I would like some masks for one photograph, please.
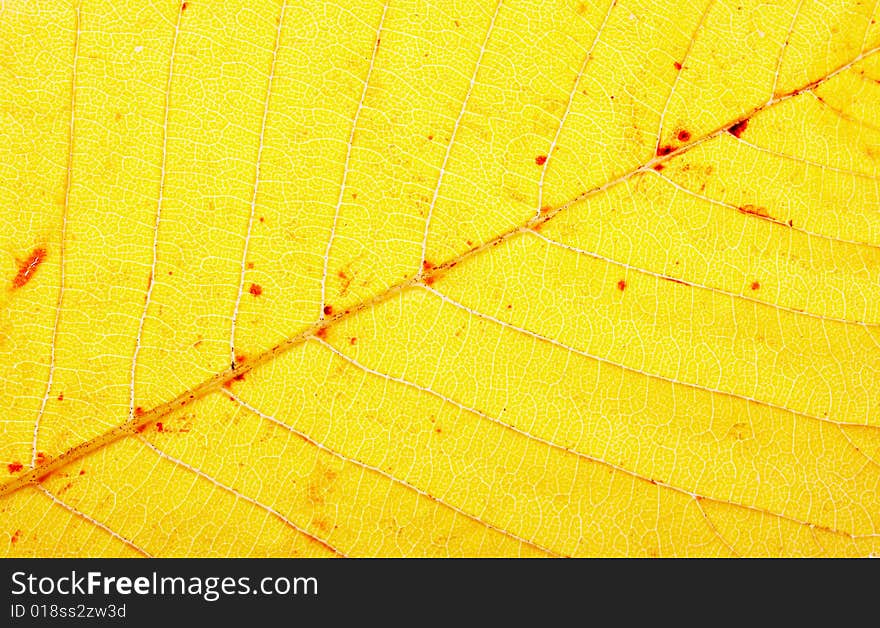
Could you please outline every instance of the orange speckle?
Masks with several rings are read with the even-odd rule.
[[[12,282],[12,287],[16,289],[22,287],[27,284],[34,275],[41,263],[45,260],[47,253],[44,248],[36,248],[25,261],[18,261],[18,271]]]
[[[750,287],[752,290],[756,290],[760,289],[760,283],[756,281],[755,281],[751,283]]]
[[[321,327],[316,331],[316,335],[318,338],[325,339],[327,335],[327,331],[325,327]]]
[[[235,357],[235,362],[238,366],[238,364],[242,364],[247,361],[247,356],[243,354],[236,354]]]
[[[535,157],[535,164],[540,166],[545,164],[547,160],[547,156],[545,155],[539,155]]]
[[[331,305],[327,305],[323,307],[323,313],[328,316],[332,315],[333,313],[333,308]]]
[[[141,406],[137,406],[136,408],[135,406],[133,413],[135,417],[140,417],[144,415],[145,414],[145,410]]]
[[[247,262],[246,267],[246,268],[250,270],[255,268],[253,267],[255,267],[253,262]]]
[[[137,433],[141,433],[145,431],[146,427],[147,427],[146,424],[144,424],[136,427],[135,430]]]
[[[16,473],[22,470],[23,466],[20,462],[15,461],[6,465],[9,473]]]
[[[351,337],[349,343],[350,341],[350,345],[355,345],[357,342],[357,338],[355,337]]]
[[[623,291],[626,289],[627,285],[626,281],[622,279],[618,281],[616,285],[618,290]]]
[[[547,214],[552,211],[552,206],[548,205],[544,205],[540,210],[542,214]]]
[[[262,288],[259,284],[253,283],[250,285],[249,292],[254,296],[260,296],[262,293]]]
[[[433,283],[435,282],[435,278],[433,276],[429,276],[424,279],[424,283],[429,286],[434,284]]]
[[[35,459],[35,462],[37,466],[44,464],[46,460],[46,454],[43,452],[37,452]]]

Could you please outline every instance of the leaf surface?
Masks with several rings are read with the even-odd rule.
[[[0,373],[1,546],[5,556],[92,556],[867,556],[880,550],[880,9],[871,2],[564,2],[366,3],[193,1],[34,3],[6,0],[0,16]]]

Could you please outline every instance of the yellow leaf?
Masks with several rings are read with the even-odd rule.
[[[880,549],[880,9],[854,0],[720,3],[713,1],[370,3],[81,0],[73,3],[5,1],[0,10],[0,356],[0,474],[0,549],[7,556],[686,556],[867,556]]]

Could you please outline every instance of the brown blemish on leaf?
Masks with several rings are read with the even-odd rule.
[[[747,204],[737,208],[739,212],[744,214],[756,216],[756,217],[776,221],[769,213],[766,207]]]
[[[26,260],[22,261],[18,261],[18,271],[12,281],[12,288],[17,289],[22,287],[28,283],[34,275],[39,267],[45,259],[47,255],[47,251],[43,248],[35,248]]]
[[[746,119],[731,125],[727,130],[729,133],[738,138],[739,138],[746,129],[750,120]]]
[[[653,166],[653,168],[654,170],[659,172],[665,169],[665,165],[661,163],[659,163]]]
[[[684,285],[688,285],[684,281],[674,278],[671,277],[661,276],[662,279],[668,281],[678,284]]]
[[[259,284],[253,283],[250,286],[249,290],[250,294],[251,294],[256,297],[261,295],[263,291],[261,286]]]

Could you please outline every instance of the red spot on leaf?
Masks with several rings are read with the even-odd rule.
[[[760,287],[760,283],[756,281],[755,281],[751,283],[750,288],[753,290],[758,290]]]
[[[691,139],[691,135],[689,131],[682,129],[677,133],[677,137],[679,141],[683,142],[687,142]]]
[[[535,157],[535,164],[540,166],[545,164],[547,160],[547,156],[545,155],[540,155]]]
[[[262,288],[259,284],[253,283],[250,285],[249,292],[254,296],[260,296],[262,293]]]
[[[748,119],[745,119],[730,126],[727,131],[736,137],[739,138],[746,129],[748,125]]]
[[[436,267],[435,266],[432,262],[425,260],[422,265],[423,265],[423,269],[426,271],[430,271],[434,269]]]
[[[661,163],[654,165],[653,168],[654,170],[659,172],[665,169],[665,165]]]
[[[323,307],[323,313],[328,316],[332,315],[333,313],[333,308],[331,305],[327,305]]]
[[[59,401],[63,401],[64,399],[64,395],[62,391],[57,397],[58,402]]]
[[[435,282],[435,278],[432,276],[430,276],[424,279],[424,283],[429,286],[431,285]]]
[[[623,291],[626,289],[627,285],[626,281],[622,279],[618,281],[616,285],[618,290]]]
[[[9,473],[17,473],[22,470],[23,466],[20,462],[15,461],[6,465]]]
[[[548,205],[544,205],[540,210],[542,214],[548,214],[551,210],[552,212],[552,206]]]
[[[141,406],[137,406],[136,408],[135,406],[133,413],[135,417],[140,417],[144,415],[145,414],[145,410]]]
[[[164,432],[164,426],[162,422],[157,422],[156,425],[156,430],[159,432]]]
[[[673,64],[676,70],[679,71],[682,69],[682,64],[676,61]]]
[[[11,538],[11,543],[14,544],[19,540],[21,533],[21,529],[16,529]]]
[[[27,284],[34,275],[41,264],[45,259],[47,255],[46,249],[40,248],[36,248],[25,261],[18,261],[18,272],[11,282],[14,289],[20,288]]]
[[[141,433],[145,431],[147,426],[145,425],[147,424],[143,424],[136,427],[135,430],[137,433]]]
[[[668,145],[658,147],[656,152],[657,156],[664,156],[669,154],[674,151],[674,147]]]
[[[188,7],[188,2],[183,2],[181,6],[181,11],[186,11]]]
[[[316,331],[316,335],[318,338],[325,339],[327,335],[327,331],[325,327],[321,327]]]
[[[80,477],[81,476],[85,474],[87,472],[83,469],[82,468],[79,472]]]
[[[354,345],[357,343],[357,339],[356,337],[352,337],[351,339],[350,337],[350,345]]]
[[[235,363],[238,364],[242,364],[247,361],[247,356],[243,354],[236,354],[235,357]]]
[[[46,459],[46,454],[43,452],[37,452],[35,459],[35,462],[37,466],[43,465],[45,463]]]

